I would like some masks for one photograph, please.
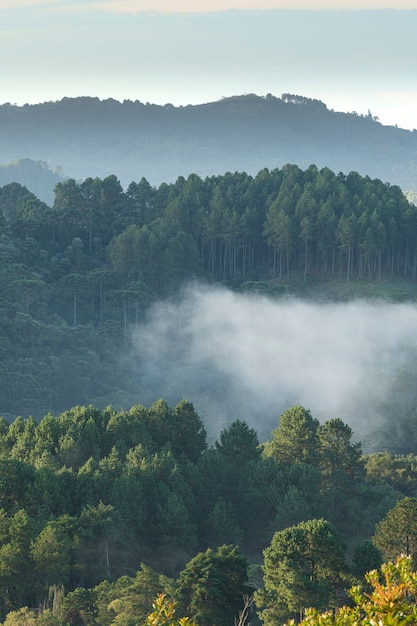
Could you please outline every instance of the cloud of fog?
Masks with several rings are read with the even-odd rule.
[[[172,405],[183,398],[189,399],[205,422],[209,436],[217,439],[222,429],[235,419],[242,419],[255,429],[261,440],[269,439],[281,412],[297,403],[311,410],[312,415],[321,421],[338,416],[351,426],[357,436],[383,425],[394,394],[398,401],[402,377],[417,363],[417,306],[382,302],[316,303],[294,299],[273,300],[263,296],[238,294],[225,289],[194,286],[187,289],[179,302],[160,303],[151,310],[148,321],[135,331],[134,344],[139,356],[139,372],[135,372],[139,387],[144,390],[146,404],[163,397]]]

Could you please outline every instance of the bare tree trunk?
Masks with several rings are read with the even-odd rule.
[[[250,609],[253,604],[253,596],[244,594],[243,597],[244,604],[243,608],[239,613],[239,617],[234,619],[234,626],[244,626],[247,622],[250,613]]]

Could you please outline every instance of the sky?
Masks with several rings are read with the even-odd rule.
[[[8,102],[20,105],[59,100],[64,97],[93,96],[101,99],[136,100],[158,104],[172,103],[176,106],[216,101],[224,97],[248,93],[260,95],[291,93],[321,100],[332,110],[365,114],[369,111],[383,123],[409,129],[417,128],[417,47],[414,42],[417,29],[417,0],[209,0],[0,0],[0,103]]]

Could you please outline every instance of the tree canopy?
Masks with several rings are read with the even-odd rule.
[[[109,404],[132,406],[140,395],[148,397],[150,384],[132,375],[135,365],[142,366],[140,356],[131,351],[130,366],[124,356],[132,345],[132,332],[144,321],[153,303],[177,296],[190,281],[222,284],[245,293],[262,293],[276,299],[302,290],[305,284],[344,279],[345,283],[393,280],[415,282],[417,268],[416,207],[409,202],[399,187],[353,172],[345,174],[312,165],[305,170],[294,164],[286,164],[280,169],[261,169],[256,175],[238,171],[202,178],[196,174],[154,187],[144,178],[130,183],[125,190],[115,174],[78,181],[70,178],[57,183],[51,207],[21,185],[12,182],[0,188],[0,251],[2,262],[0,273],[0,348],[2,352],[0,406],[3,414],[42,417],[49,411],[60,412],[76,405],[96,404],[102,408]],[[413,379],[402,374],[403,393],[392,401],[395,405],[407,402],[403,412],[415,410]],[[411,423],[397,434],[398,442],[404,449],[414,431]]]
[[[255,593],[255,601],[261,609],[260,618],[265,625],[270,626],[281,623],[291,615],[303,615],[306,607],[324,608],[335,605],[337,589],[343,588],[341,582],[347,570],[345,562],[345,545],[333,527],[324,519],[306,521],[275,533],[270,544],[264,551],[264,589]]]

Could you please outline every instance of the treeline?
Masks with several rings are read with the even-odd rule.
[[[288,165],[280,170],[264,170],[254,177],[241,172],[203,179],[195,175],[178,179],[175,184],[153,188],[143,179],[138,183],[131,183],[125,194],[113,176],[100,181],[90,179],[78,185],[72,181],[57,184],[54,209],[65,226],[66,246],[71,243],[69,236],[81,237],[85,250],[92,252],[92,242],[98,239],[105,246],[109,244],[108,257],[116,271],[124,277],[142,277],[157,293],[165,294],[185,276],[198,272],[238,285],[245,281],[275,276],[302,269],[306,277],[309,272],[360,278],[381,277],[381,272],[416,277],[416,208],[407,201],[400,188],[352,172],[346,176],[312,166],[303,172],[297,165]],[[63,233],[57,222],[58,241],[62,240]]]
[[[328,166],[334,171],[354,171],[397,184],[407,191],[417,189],[415,156],[417,133],[391,126],[382,126],[370,112],[364,114],[331,111],[319,100],[287,93],[281,96],[248,94],[229,97],[211,103],[175,107],[169,103],[163,106],[135,101],[119,102],[111,98],[104,100],[90,97],[64,98],[60,101],[20,106],[6,104],[0,105],[0,128],[2,139],[0,147],[0,163],[25,157],[59,166],[72,178],[103,177],[112,172],[121,180],[124,187],[143,176],[154,186],[165,182],[172,183],[179,177],[193,172],[202,177],[217,175],[227,171],[244,171],[253,176],[263,167],[273,168],[296,162],[303,169],[314,163],[321,167]]]
[[[267,614],[279,610],[262,590],[262,564],[266,591],[275,596],[268,581],[274,567],[283,588],[292,589],[291,570],[280,570],[280,559],[273,561],[274,550],[301,552],[291,567],[304,572],[306,588],[303,607],[316,597],[314,606],[326,609],[336,589],[343,599],[348,585],[400,548],[384,543],[384,528],[376,525],[399,504],[414,515],[417,486],[415,471],[405,465],[415,466],[417,459],[372,455],[363,458],[360,443],[353,441],[351,429],[338,418],[320,424],[305,408],[296,405],[283,413],[271,439],[260,446],[256,431],[238,419],[222,432],[213,446],[208,447],[204,426],[192,404],[185,400],[172,408],[163,399],[146,408],[138,405],[127,411],[99,410],[93,406],[76,407],[57,416],[48,413],[38,424],[32,418],[0,423],[0,608],[2,617],[25,606],[31,610],[42,607],[57,616],[48,624],[143,624],[159,592],[176,598],[182,615],[188,615],[198,624],[232,625],[257,587],[257,603]],[[317,564],[317,584],[312,582],[305,565],[310,558],[302,543],[306,541]],[[295,604],[280,600],[279,620],[293,616]],[[21,623],[26,610],[9,620],[6,624]]]
[[[416,277],[416,207],[409,203],[399,187],[361,176],[355,172],[337,175],[327,168],[319,169],[313,165],[304,171],[295,165],[286,165],[280,170],[262,170],[254,177],[241,172],[202,179],[196,175],[178,178],[174,184],[151,187],[145,179],[131,183],[125,192],[115,176],[108,176],[104,180],[90,178],[81,183],[71,180],[56,184],[54,205],[50,209],[17,184],[6,185],[1,189],[0,204],[4,218],[2,228],[5,234],[33,240],[32,255],[36,244],[43,251],[44,268],[55,278],[70,268],[79,272],[99,268],[108,262],[122,281],[141,279],[159,295],[171,294],[183,278],[198,273],[238,285],[248,280],[258,280],[302,269],[306,277],[311,273],[323,276],[341,275],[347,278],[378,278],[383,273]],[[37,268],[43,267],[39,256]]]
[[[145,179],[131,183],[125,191],[114,175],[77,182],[71,179],[56,185],[54,204],[51,208],[16,182],[0,187],[0,340],[1,410],[3,414],[41,417],[50,410],[56,413],[78,404],[130,406],[142,402],[140,382],[132,377],[137,357],[132,350],[128,359],[120,360],[120,347],[129,348],[129,328],[139,323],[151,304],[159,299],[177,295],[185,282],[194,279],[225,284],[233,289],[265,291],[275,296],[287,293],[295,275],[303,281],[332,279],[377,281],[381,276],[415,278],[417,255],[417,208],[406,200],[400,188],[352,172],[346,176],[312,166],[304,171],[292,164],[281,169],[263,170],[253,177],[243,172],[201,179],[197,174],[154,188]],[[411,398],[414,387],[407,377]]]

